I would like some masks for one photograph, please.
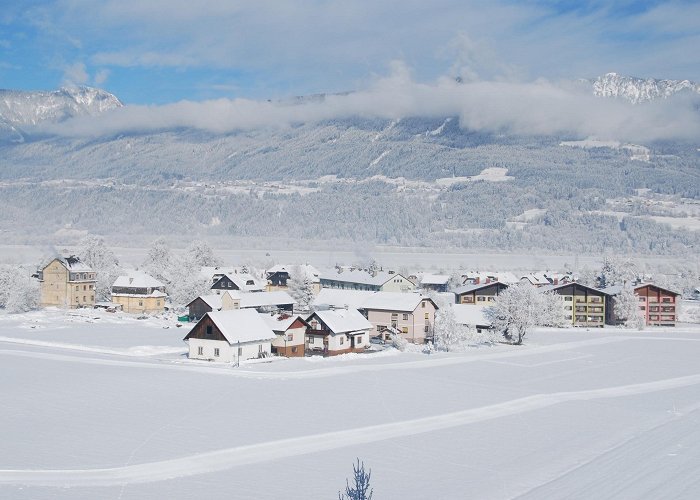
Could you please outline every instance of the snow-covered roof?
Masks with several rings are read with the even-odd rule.
[[[257,292],[253,293],[236,291],[228,291],[224,293],[228,294],[233,298],[239,300],[241,308],[254,308],[268,306],[272,306],[294,304],[294,300],[286,291]]]
[[[283,314],[276,314],[272,315],[267,313],[259,313],[268,326],[275,332],[283,332],[287,331],[294,322],[298,319],[305,322],[304,318],[298,315]]]
[[[239,309],[233,310],[211,312],[206,313],[229,343],[233,345],[238,342],[249,342],[271,340],[276,337],[273,331],[256,311],[251,309]]]
[[[78,257],[72,255],[67,257],[57,257],[56,259],[67,269],[72,272],[93,272],[93,269],[89,266],[81,261],[79,257]]]
[[[572,286],[578,286],[586,289],[605,294],[609,294],[603,289],[599,289],[575,282],[571,282],[569,283],[563,283],[556,285],[551,284],[542,286],[537,288],[538,291],[543,293],[550,291],[555,291],[562,288]]]
[[[345,270],[339,274],[335,268],[334,270],[328,271],[321,271],[320,278],[322,279],[352,283],[377,286],[381,286],[390,280],[400,276],[407,280],[408,279],[397,273],[392,273],[381,271],[373,275],[365,271],[359,270]]]
[[[458,324],[472,326],[490,326],[491,322],[485,318],[484,311],[485,308],[480,306],[467,304],[453,304],[453,308],[455,319]]]
[[[680,295],[679,293],[652,283],[647,282],[645,283],[641,283],[634,285],[633,289],[636,290],[649,286],[652,286],[671,294]],[[599,290],[609,295],[618,295],[625,288],[621,285],[615,285],[613,286],[607,287]]]
[[[432,285],[446,285],[450,279],[450,275],[432,274],[426,274],[428,273],[420,275],[420,280],[421,284]]]
[[[165,285],[155,278],[142,271],[130,271],[125,275],[120,276],[114,281],[113,287],[128,288],[161,288]]]
[[[545,274],[541,273],[535,273],[522,276],[520,280],[525,280],[529,281],[532,285],[547,285],[551,284],[550,280],[546,276]]]
[[[372,329],[372,325],[357,309],[347,309],[321,310],[314,312],[310,317],[314,314],[334,333],[347,333]]]
[[[493,281],[493,282],[468,285],[464,285],[454,290],[454,293],[458,295],[475,291],[494,285],[509,286],[504,283]]]
[[[288,273],[292,277],[296,269],[300,269],[304,273],[306,278],[316,283],[319,282],[320,272],[314,267],[310,265],[276,265],[268,269],[266,272],[268,275],[280,272],[284,272]]]
[[[429,298],[417,293],[385,292],[375,292],[363,301],[360,308],[365,309],[393,311],[413,312],[420,304],[422,300]]]
[[[145,298],[143,297],[163,298],[167,297],[167,294],[157,289],[148,294],[136,293],[129,293],[113,292],[110,294],[114,297],[118,296],[121,297],[138,297]]]
[[[222,305],[222,295],[212,294],[210,295],[202,295],[197,298],[201,299],[215,311],[221,309]]]
[[[338,307],[345,307],[346,305],[351,308],[359,309],[365,300],[376,292],[370,291],[350,290],[346,290],[326,288],[322,288],[319,293],[314,299],[312,303],[313,306],[328,305]]]

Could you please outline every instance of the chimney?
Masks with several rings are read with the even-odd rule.
[[[474,279],[474,284],[480,284],[480,277],[478,276],[477,275]]]

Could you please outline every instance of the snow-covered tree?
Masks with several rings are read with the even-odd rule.
[[[352,487],[347,479],[345,493],[339,492],[338,495],[339,500],[371,500],[373,495],[373,489],[370,488],[371,470],[365,472],[364,463],[360,462],[358,457],[357,464],[353,464],[353,483]]]
[[[620,320],[622,320],[624,325],[629,328],[643,329],[645,325],[645,319],[639,306],[639,300],[631,286],[625,286],[621,291],[614,299],[614,315]]]
[[[460,287],[463,283],[463,279],[461,275],[462,274],[457,271],[455,271],[450,274],[450,276],[448,284],[448,289],[453,290]]]
[[[597,287],[602,288],[618,285],[623,285],[626,283],[633,283],[638,277],[639,273],[635,264],[630,260],[623,260],[615,258],[606,258],[601,268],[596,277],[596,283]]]
[[[448,304],[438,309],[435,314],[434,333],[434,342],[436,349],[444,351],[452,351],[464,349],[468,341],[468,331],[466,327],[457,323],[453,309]]]
[[[314,297],[313,284],[306,269],[301,266],[294,266],[290,271],[290,276],[287,282],[288,289],[291,296],[294,299],[300,310],[305,311],[309,310],[309,306],[313,301]]]
[[[112,285],[120,274],[120,270],[118,261],[112,250],[107,247],[103,237],[92,235],[87,235],[80,241],[78,253],[82,262],[91,267],[96,272],[96,296],[97,300],[107,300],[110,298]]]
[[[172,277],[168,274],[173,268],[176,260],[169,246],[164,238],[159,238],[153,242],[147,253],[146,259],[142,264],[142,269],[157,279],[167,284],[172,282]]]
[[[565,323],[564,304],[563,298],[561,295],[551,292],[543,292],[543,307],[542,316],[539,322],[542,326],[559,327],[563,327]]]
[[[220,259],[215,255],[213,250],[206,242],[199,240],[194,240],[189,246],[186,251],[185,256],[186,259],[201,268],[206,266],[213,267],[221,265]]]
[[[535,326],[541,325],[543,320],[546,300],[543,293],[539,292],[536,288],[529,284],[522,282],[511,286],[497,296],[493,306],[487,308],[484,312],[487,318],[491,321],[493,329],[511,343],[518,345],[522,343],[528,331]]]
[[[29,311],[37,308],[39,300],[39,286],[37,281],[31,277],[31,273],[25,268],[8,265],[0,265],[0,308],[4,308],[8,312],[12,313]]]

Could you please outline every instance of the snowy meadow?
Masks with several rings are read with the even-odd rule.
[[[141,320],[118,313],[48,310],[0,317],[0,353],[4,368],[2,392],[8,402],[0,412],[4,451],[0,459],[0,497],[17,499],[56,498],[270,498],[336,498],[358,456],[371,471],[375,498],[695,498],[699,487],[700,379],[696,364],[700,350],[700,326],[682,325],[675,329],[650,328],[641,332],[608,327],[601,329],[535,329],[521,346],[498,344],[457,353],[402,353],[390,348],[378,353],[252,363],[236,368],[186,360],[183,339],[189,329],[168,316]]]

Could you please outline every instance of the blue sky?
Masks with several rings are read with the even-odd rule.
[[[388,73],[391,62],[402,61],[416,81],[434,81],[441,76],[461,76],[466,80],[531,81],[541,77],[552,80],[592,77],[611,71],[639,76],[700,79],[700,3],[684,1],[579,1],[385,0],[366,2],[344,2],[317,0],[259,1],[169,0],[89,0],[19,1],[3,7],[0,17],[0,87],[20,89],[52,89],[67,84],[83,84],[106,88],[128,103],[145,104],[230,97],[262,99],[364,88]]]

